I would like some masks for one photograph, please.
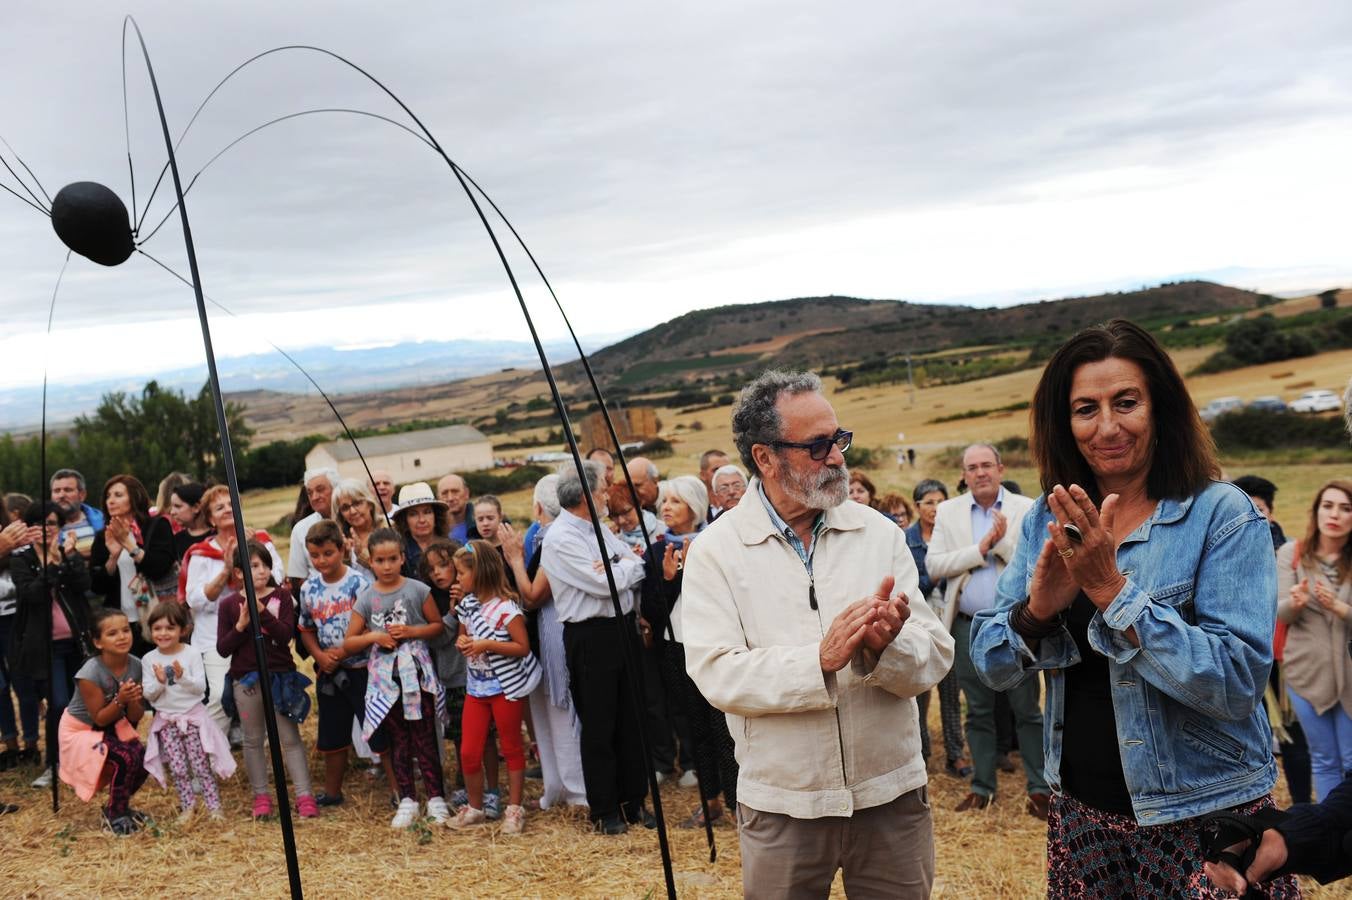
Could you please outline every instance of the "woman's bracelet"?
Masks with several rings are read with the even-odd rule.
[[[1024,599],[1011,608],[1009,615],[1009,622],[1014,631],[1027,640],[1040,640],[1058,632],[1064,626],[1064,612],[1058,612],[1050,621],[1042,621],[1032,614],[1029,608],[1029,601]]]

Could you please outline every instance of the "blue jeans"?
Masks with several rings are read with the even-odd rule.
[[[1308,744],[1316,798],[1320,802],[1344,779],[1345,773],[1352,772],[1352,718],[1337,704],[1321,715],[1317,713],[1311,704],[1288,687],[1288,692]]]

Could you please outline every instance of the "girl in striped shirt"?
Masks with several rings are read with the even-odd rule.
[[[461,759],[469,801],[448,824],[457,829],[484,822],[481,770],[490,719],[495,723],[509,775],[509,804],[503,814],[503,834],[520,834],[524,826],[523,791],[525,766],[522,727],[526,696],[540,683],[541,670],[529,647],[525,622],[515,594],[509,587],[505,565],[495,548],[485,541],[473,540],[456,552],[453,559],[464,596],[456,608],[460,632],[455,646],[467,657],[466,696],[463,709]]]

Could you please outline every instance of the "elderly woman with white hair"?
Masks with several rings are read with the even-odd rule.
[[[658,507],[667,531],[654,541],[645,557],[648,573],[643,582],[642,615],[651,628],[654,646],[658,653],[667,694],[686,717],[694,747],[695,773],[712,822],[724,816],[723,798],[735,809],[737,769],[725,716],[708,704],[686,673],[681,620],[681,593],[683,561],[691,543],[705,526],[705,515],[709,506],[707,490],[699,477],[679,476],[663,483]],[[695,829],[705,825],[703,808],[699,808],[681,826]],[[739,496],[725,504],[725,509],[735,504]]]
[[[368,544],[369,537],[377,527],[386,523],[375,498],[367,487],[367,481],[356,479],[343,479],[334,488],[332,500],[333,518],[337,521],[350,545],[349,563],[371,578],[370,560]]]

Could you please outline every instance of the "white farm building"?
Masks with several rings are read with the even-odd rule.
[[[489,439],[476,428],[464,424],[445,427],[360,438],[358,442],[370,468],[387,470],[397,485],[415,481],[432,481],[447,473],[482,470],[494,467],[493,449]],[[345,439],[318,444],[310,450],[305,459],[306,468],[334,467],[342,477],[365,480],[366,474],[356,450],[351,442]]]

